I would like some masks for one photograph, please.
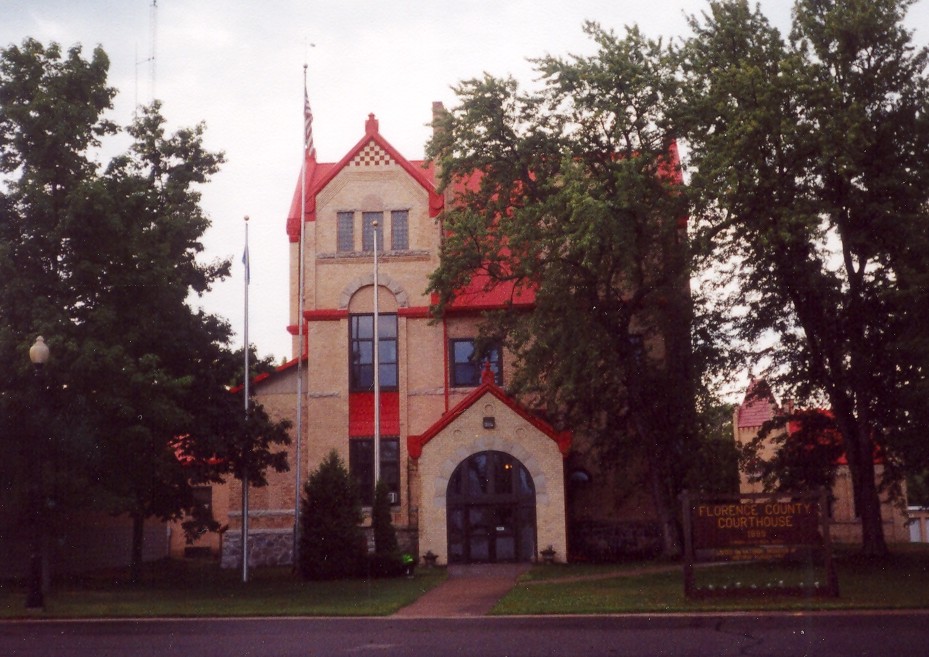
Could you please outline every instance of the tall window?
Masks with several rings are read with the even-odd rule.
[[[373,314],[350,316],[350,387],[353,392],[374,391],[374,337]],[[398,384],[398,361],[397,316],[393,314],[381,314],[378,321],[379,343],[379,381],[381,389],[396,389]]]
[[[363,212],[362,217],[363,223],[362,250],[366,252],[373,252],[374,248],[374,222],[378,222],[377,233],[378,248],[379,252],[384,250],[383,235],[383,212]]]
[[[397,210],[391,212],[391,249],[395,251],[409,250],[408,218],[409,214],[408,210]]]
[[[354,212],[349,211],[337,212],[337,252],[350,252],[354,250]]]
[[[450,353],[451,365],[450,370],[451,386],[456,387],[474,387],[480,385],[483,366],[485,362],[490,363],[490,368],[494,375],[494,380],[497,385],[503,385],[502,352],[498,345],[492,345],[487,347],[482,355],[475,352],[475,339],[456,339],[450,341]]]
[[[372,505],[374,494],[374,448],[374,438],[352,438],[350,442],[349,461],[350,474],[358,486],[363,505]],[[386,438],[382,437],[380,443],[380,479],[386,483],[391,499],[392,506],[400,503],[400,473],[399,438],[395,437]]]

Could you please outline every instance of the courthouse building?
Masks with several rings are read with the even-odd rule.
[[[428,277],[438,267],[443,230],[442,213],[450,199],[438,191],[433,165],[408,159],[389,143],[372,113],[364,123],[361,139],[337,162],[318,162],[311,138],[285,227],[290,246],[290,287],[289,330],[293,337],[293,360],[255,382],[256,397],[273,416],[294,422],[289,473],[269,473],[270,486],[251,490],[249,505],[250,564],[290,563],[298,486],[333,448],[339,453],[359,486],[367,517],[373,497],[375,448],[374,331],[376,295],[380,384],[379,451],[380,476],[389,486],[393,521],[403,546],[417,554],[435,553],[439,563],[533,561],[549,546],[562,561],[578,550],[569,545],[569,527],[581,527],[608,551],[620,543],[634,550],[646,549],[658,539],[649,501],[635,482],[626,482],[615,502],[595,487],[612,481],[570,432],[559,431],[505,391],[512,366],[507,354],[491,347],[486,359],[473,358],[479,325],[484,311],[532,306],[531,292],[511,298],[511,288],[487,290],[476,280],[438,321],[431,316]],[[223,564],[232,567],[241,559],[241,488],[236,480],[213,493],[228,496],[228,528],[222,539]],[[378,244],[377,295],[374,289],[374,242]],[[298,419],[297,397],[303,400]],[[445,111],[437,102],[432,111]]]

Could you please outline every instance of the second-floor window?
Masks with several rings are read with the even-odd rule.
[[[350,316],[350,387],[353,392],[374,391],[374,314],[359,314]],[[398,359],[397,316],[393,314],[381,314],[378,319],[379,377],[380,389],[396,389],[398,385]]]
[[[377,236],[378,252],[384,251],[384,244],[383,237],[384,233],[383,216],[383,212],[362,212],[362,250],[365,252],[374,252],[374,223],[377,222]]]
[[[409,237],[408,224],[409,212],[406,210],[396,210],[391,212],[391,250],[396,251],[404,251],[409,249]]]
[[[354,250],[354,212],[349,211],[337,212],[337,252],[350,252]]]
[[[498,345],[492,345],[486,348],[483,354],[477,354],[475,350],[476,344],[475,339],[452,339],[450,343],[450,384],[454,387],[475,387],[481,384],[481,373],[483,369],[484,363],[489,363],[494,376],[495,383],[499,386],[503,384],[502,352]]]

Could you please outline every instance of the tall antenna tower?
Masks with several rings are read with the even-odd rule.
[[[150,67],[151,100],[154,101],[156,96],[156,65],[157,43],[157,0],[152,0],[150,12],[150,28],[151,32],[150,37],[151,41],[150,46],[150,55],[149,59]]]
[[[139,79],[139,67],[143,64],[149,64],[149,73],[150,101],[154,101],[156,94],[156,65],[157,43],[157,0],[152,0],[150,11],[150,42],[149,57],[143,60],[138,60],[138,45],[136,49],[135,101],[135,106],[139,107]]]

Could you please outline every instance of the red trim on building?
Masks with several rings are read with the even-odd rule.
[[[374,392],[358,392],[349,394],[349,437],[370,437],[374,435]],[[399,391],[381,391],[380,396],[381,413],[380,420],[380,432],[382,436],[400,436]]]
[[[547,436],[556,443],[561,454],[566,457],[572,444],[573,436],[571,431],[558,432],[548,423],[532,414],[524,407],[493,383],[485,382],[470,393],[450,411],[423,433],[419,435],[408,435],[407,440],[408,455],[416,461],[421,457],[424,446],[444,429],[457,419],[469,408],[487,393],[491,394],[503,403],[514,412]]]
[[[402,307],[397,309],[397,316],[415,319],[426,319],[431,317],[431,311],[429,307],[425,306],[421,306],[417,307]]]
[[[349,314],[348,309],[316,309],[312,310],[304,310],[304,318],[308,321],[336,321],[348,318]]]

